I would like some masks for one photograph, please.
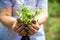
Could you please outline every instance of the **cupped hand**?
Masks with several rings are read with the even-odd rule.
[[[16,22],[15,21],[12,27],[12,30],[16,32],[17,34],[21,36],[25,36],[27,33],[26,34],[25,29],[23,23],[24,22],[21,22],[18,18]]]
[[[30,25],[28,25],[28,30],[29,28],[28,32],[28,36],[31,36],[35,34],[40,28],[39,24],[36,22],[34,25],[33,23]]]

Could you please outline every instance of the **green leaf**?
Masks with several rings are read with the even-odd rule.
[[[16,13],[19,17],[19,11],[16,11]]]
[[[38,16],[39,15],[41,10],[38,8],[36,8],[36,16]]]
[[[37,16],[40,14],[40,9],[38,8],[36,8],[36,14],[34,11],[30,10],[28,6],[24,6],[24,8],[21,4],[20,7],[22,10],[18,11],[16,11],[16,13],[19,17],[20,20],[25,22],[26,24],[31,23],[32,23],[33,15],[34,17]],[[34,16],[34,15],[35,15],[36,16]]]
[[[23,5],[20,4],[20,8],[23,8]]]

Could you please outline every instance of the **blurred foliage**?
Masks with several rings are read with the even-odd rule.
[[[54,3],[48,2],[48,9],[49,7],[48,11],[50,16],[56,17],[60,17],[60,4],[58,3],[57,2],[57,1],[52,2]]]
[[[48,18],[47,22],[45,24],[45,28],[46,36],[46,40],[58,40],[59,39],[60,40],[60,18],[51,17],[49,18]]]
[[[46,36],[46,40],[60,40],[60,0],[48,0],[48,11],[49,17],[46,23],[45,24],[45,30]]]

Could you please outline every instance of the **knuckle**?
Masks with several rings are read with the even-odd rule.
[[[38,30],[41,28],[37,27],[37,31]]]

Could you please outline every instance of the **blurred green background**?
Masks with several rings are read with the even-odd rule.
[[[48,11],[49,17],[46,23],[45,24],[45,30],[46,36],[46,40],[60,40],[60,0],[48,0]]]

